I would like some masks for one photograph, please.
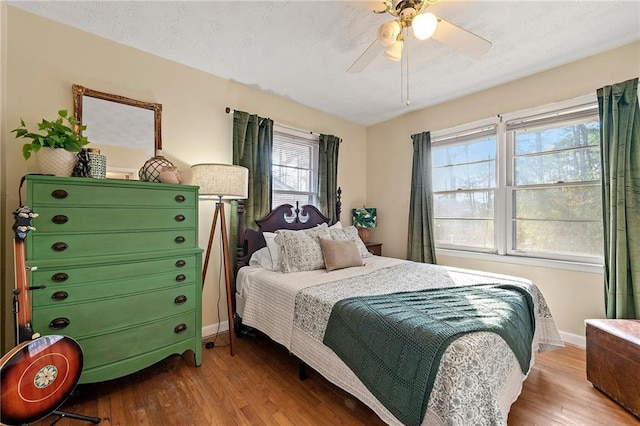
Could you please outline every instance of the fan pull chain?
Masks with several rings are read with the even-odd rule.
[[[406,52],[406,45],[403,44],[401,54],[401,62],[400,60],[401,65],[400,72],[401,76],[400,81],[400,85],[401,103],[404,103],[404,56],[406,55],[405,50]]]
[[[410,105],[409,84],[409,51],[410,50],[406,49],[406,68],[405,66],[406,72],[406,105],[408,106]]]

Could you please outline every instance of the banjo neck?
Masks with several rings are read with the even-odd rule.
[[[32,318],[30,296],[30,291],[28,275],[28,269],[26,265],[25,244],[25,239],[28,232],[35,229],[31,224],[31,219],[38,216],[27,205],[19,208],[13,213],[15,217],[15,223],[13,227],[15,234],[14,242],[15,278],[14,301],[14,309],[16,324],[16,345],[40,336],[34,332],[32,326]]]

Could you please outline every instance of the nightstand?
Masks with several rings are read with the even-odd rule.
[[[367,248],[368,251],[374,255],[382,256],[382,243],[379,243],[372,242],[365,244]]]

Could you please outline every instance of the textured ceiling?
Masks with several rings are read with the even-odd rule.
[[[640,39],[640,1],[470,1],[442,0],[428,9],[436,15],[492,42],[492,48],[480,60],[473,60],[434,40],[408,40],[410,107],[401,102],[401,64],[387,60],[380,55],[360,74],[349,74],[345,71],[375,39],[377,27],[392,17],[371,13],[377,2],[303,1],[204,1],[8,1],[9,5],[210,73],[267,91],[363,125],[370,125],[416,110],[488,88],[636,41]]]

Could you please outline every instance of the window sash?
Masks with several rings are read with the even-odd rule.
[[[285,173],[288,169],[289,176],[293,181],[297,181],[301,173],[306,176],[305,179],[308,183],[302,188],[289,185],[291,189],[282,188],[287,184],[286,179],[283,179],[282,186],[278,185],[278,189],[272,181],[272,208],[285,202],[294,205],[298,200],[302,205],[309,204],[318,206],[317,186],[318,172],[318,162],[319,136],[309,133],[287,128],[283,126],[274,125],[273,143],[275,148],[279,145],[282,149],[286,150],[287,145],[292,152],[294,147],[304,148],[306,151],[306,161],[298,162],[281,162],[281,158],[272,157],[272,166],[273,180],[276,179],[275,169],[278,168]]]

